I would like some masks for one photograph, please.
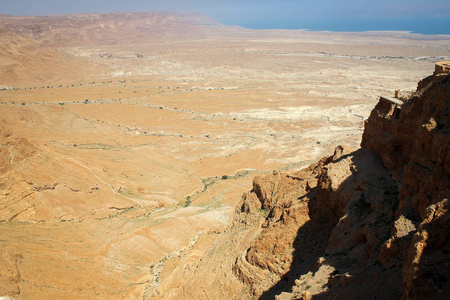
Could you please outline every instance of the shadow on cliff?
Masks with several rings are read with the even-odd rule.
[[[295,280],[312,270],[313,270],[315,262],[323,255],[327,242],[328,231],[318,229],[311,220],[300,227],[294,242],[294,247],[293,260],[289,271],[283,276],[279,282],[263,293],[259,299],[263,300],[274,299],[276,295],[284,291],[290,291],[295,284]],[[313,188],[305,197],[314,198],[314,193],[317,188]]]
[[[387,263],[383,266],[380,261],[381,246],[389,237],[395,221],[395,212],[398,207],[398,195],[397,186],[379,158],[369,151],[358,150],[347,155],[333,159],[325,163],[325,171],[328,163],[338,163],[345,159],[350,158],[352,164],[351,169],[355,170],[333,190],[315,186],[306,197],[310,199],[308,204],[310,220],[299,228],[294,244],[293,260],[289,270],[277,283],[261,295],[260,300],[273,299],[282,292],[289,292],[296,285],[295,281],[303,275],[310,273],[307,278],[314,277],[320,266],[316,264],[321,257],[325,258],[325,264],[334,270],[329,274],[317,275],[325,277],[320,279],[321,285],[329,288],[325,292],[313,295],[311,299],[327,299],[334,296],[338,299],[353,298],[365,298],[370,299],[378,297],[386,299],[399,299],[402,294],[402,283],[401,262],[397,260]],[[348,222],[331,233],[336,228],[340,218],[345,214]],[[338,250],[331,253],[326,253],[325,249],[331,245],[338,245]],[[345,274],[351,274],[351,285],[346,282]],[[389,294],[381,295],[381,290],[389,290]],[[413,237],[410,235],[404,238],[408,240]],[[332,179],[323,178],[324,181]],[[318,281],[312,281],[312,285]]]

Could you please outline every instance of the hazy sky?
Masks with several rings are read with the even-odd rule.
[[[23,15],[44,15],[53,14],[119,12],[170,11],[178,12],[185,11],[200,12],[225,24],[256,28],[303,28],[325,30],[339,30],[339,28],[326,28],[341,25],[351,28],[362,24],[369,26],[381,27],[372,30],[381,30],[390,29],[385,27],[407,27],[406,22],[419,28],[430,26],[447,27],[450,21],[450,0],[444,0],[208,0],[47,0],[0,0],[0,14]],[[409,30],[406,28],[391,28],[391,30]],[[414,24],[414,20],[417,20],[423,24]]]

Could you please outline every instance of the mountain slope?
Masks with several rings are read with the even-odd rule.
[[[226,27],[200,14],[188,13],[151,12],[145,13],[80,14],[76,15],[30,16],[21,17],[0,15],[0,89],[20,84],[21,87],[28,82],[45,84],[79,79],[88,74],[93,75],[99,73],[105,66],[92,63],[84,58],[72,55],[72,51],[66,51],[67,47],[99,46],[138,45],[148,43],[158,43],[172,41],[184,41],[216,36],[218,32],[225,32]]]
[[[0,16],[0,28],[40,41],[47,41],[62,46],[90,44],[91,45],[135,43],[165,40],[170,37],[182,39],[184,35],[199,35],[213,27],[220,28],[220,24],[200,14],[161,12],[150,12],[146,13],[121,13],[99,14],[55,15],[42,17],[38,16],[15,17],[11,16]]]

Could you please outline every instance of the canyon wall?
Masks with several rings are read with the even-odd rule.
[[[275,173],[267,176],[255,178],[252,191],[245,194],[236,212],[236,220],[244,220],[261,227],[261,232],[248,249],[238,256],[233,267],[234,274],[249,287],[253,295],[261,298],[294,299],[363,298],[414,299],[421,298],[446,299],[450,291],[449,250],[450,217],[448,213],[450,190],[450,127],[448,114],[450,109],[450,75],[444,70],[437,68],[435,74],[419,82],[417,91],[407,98],[381,98],[366,122],[360,149],[352,152],[340,146],[336,148],[334,155],[324,158],[316,164],[294,174]]]

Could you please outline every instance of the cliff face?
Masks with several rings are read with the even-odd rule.
[[[402,254],[405,258],[403,272],[404,298],[426,297],[445,298],[450,288],[448,280],[450,274],[448,266],[449,258],[449,237],[450,217],[448,213],[450,192],[450,124],[448,115],[450,111],[450,81],[448,73],[441,73],[426,78],[419,83],[417,92],[402,105],[397,118],[386,111],[386,105],[380,102],[372,113],[363,136],[362,147],[374,151],[383,161],[386,167],[397,179],[400,184],[399,205],[396,215],[398,219],[402,218],[419,225],[407,252]],[[385,250],[395,249],[399,240],[394,233],[387,245]],[[392,125],[385,126],[390,120]]]
[[[257,226],[261,225],[261,233],[244,253],[238,257],[234,266],[234,274],[250,287],[253,294],[262,298],[271,298],[276,295],[278,299],[341,298],[422,298],[445,299],[450,291],[449,250],[450,217],[448,213],[450,190],[450,131],[448,114],[450,107],[450,76],[444,72],[429,77],[421,81],[415,94],[407,99],[381,98],[366,122],[360,150],[350,152],[338,146],[333,156],[323,158],[320,162],[294,174],[273,174],[263,178],[255,178],[253,190],[245,195],[236,214],[236,219],[245,219]],[[259,223],[255,221],[263,209],[268,217]]]

